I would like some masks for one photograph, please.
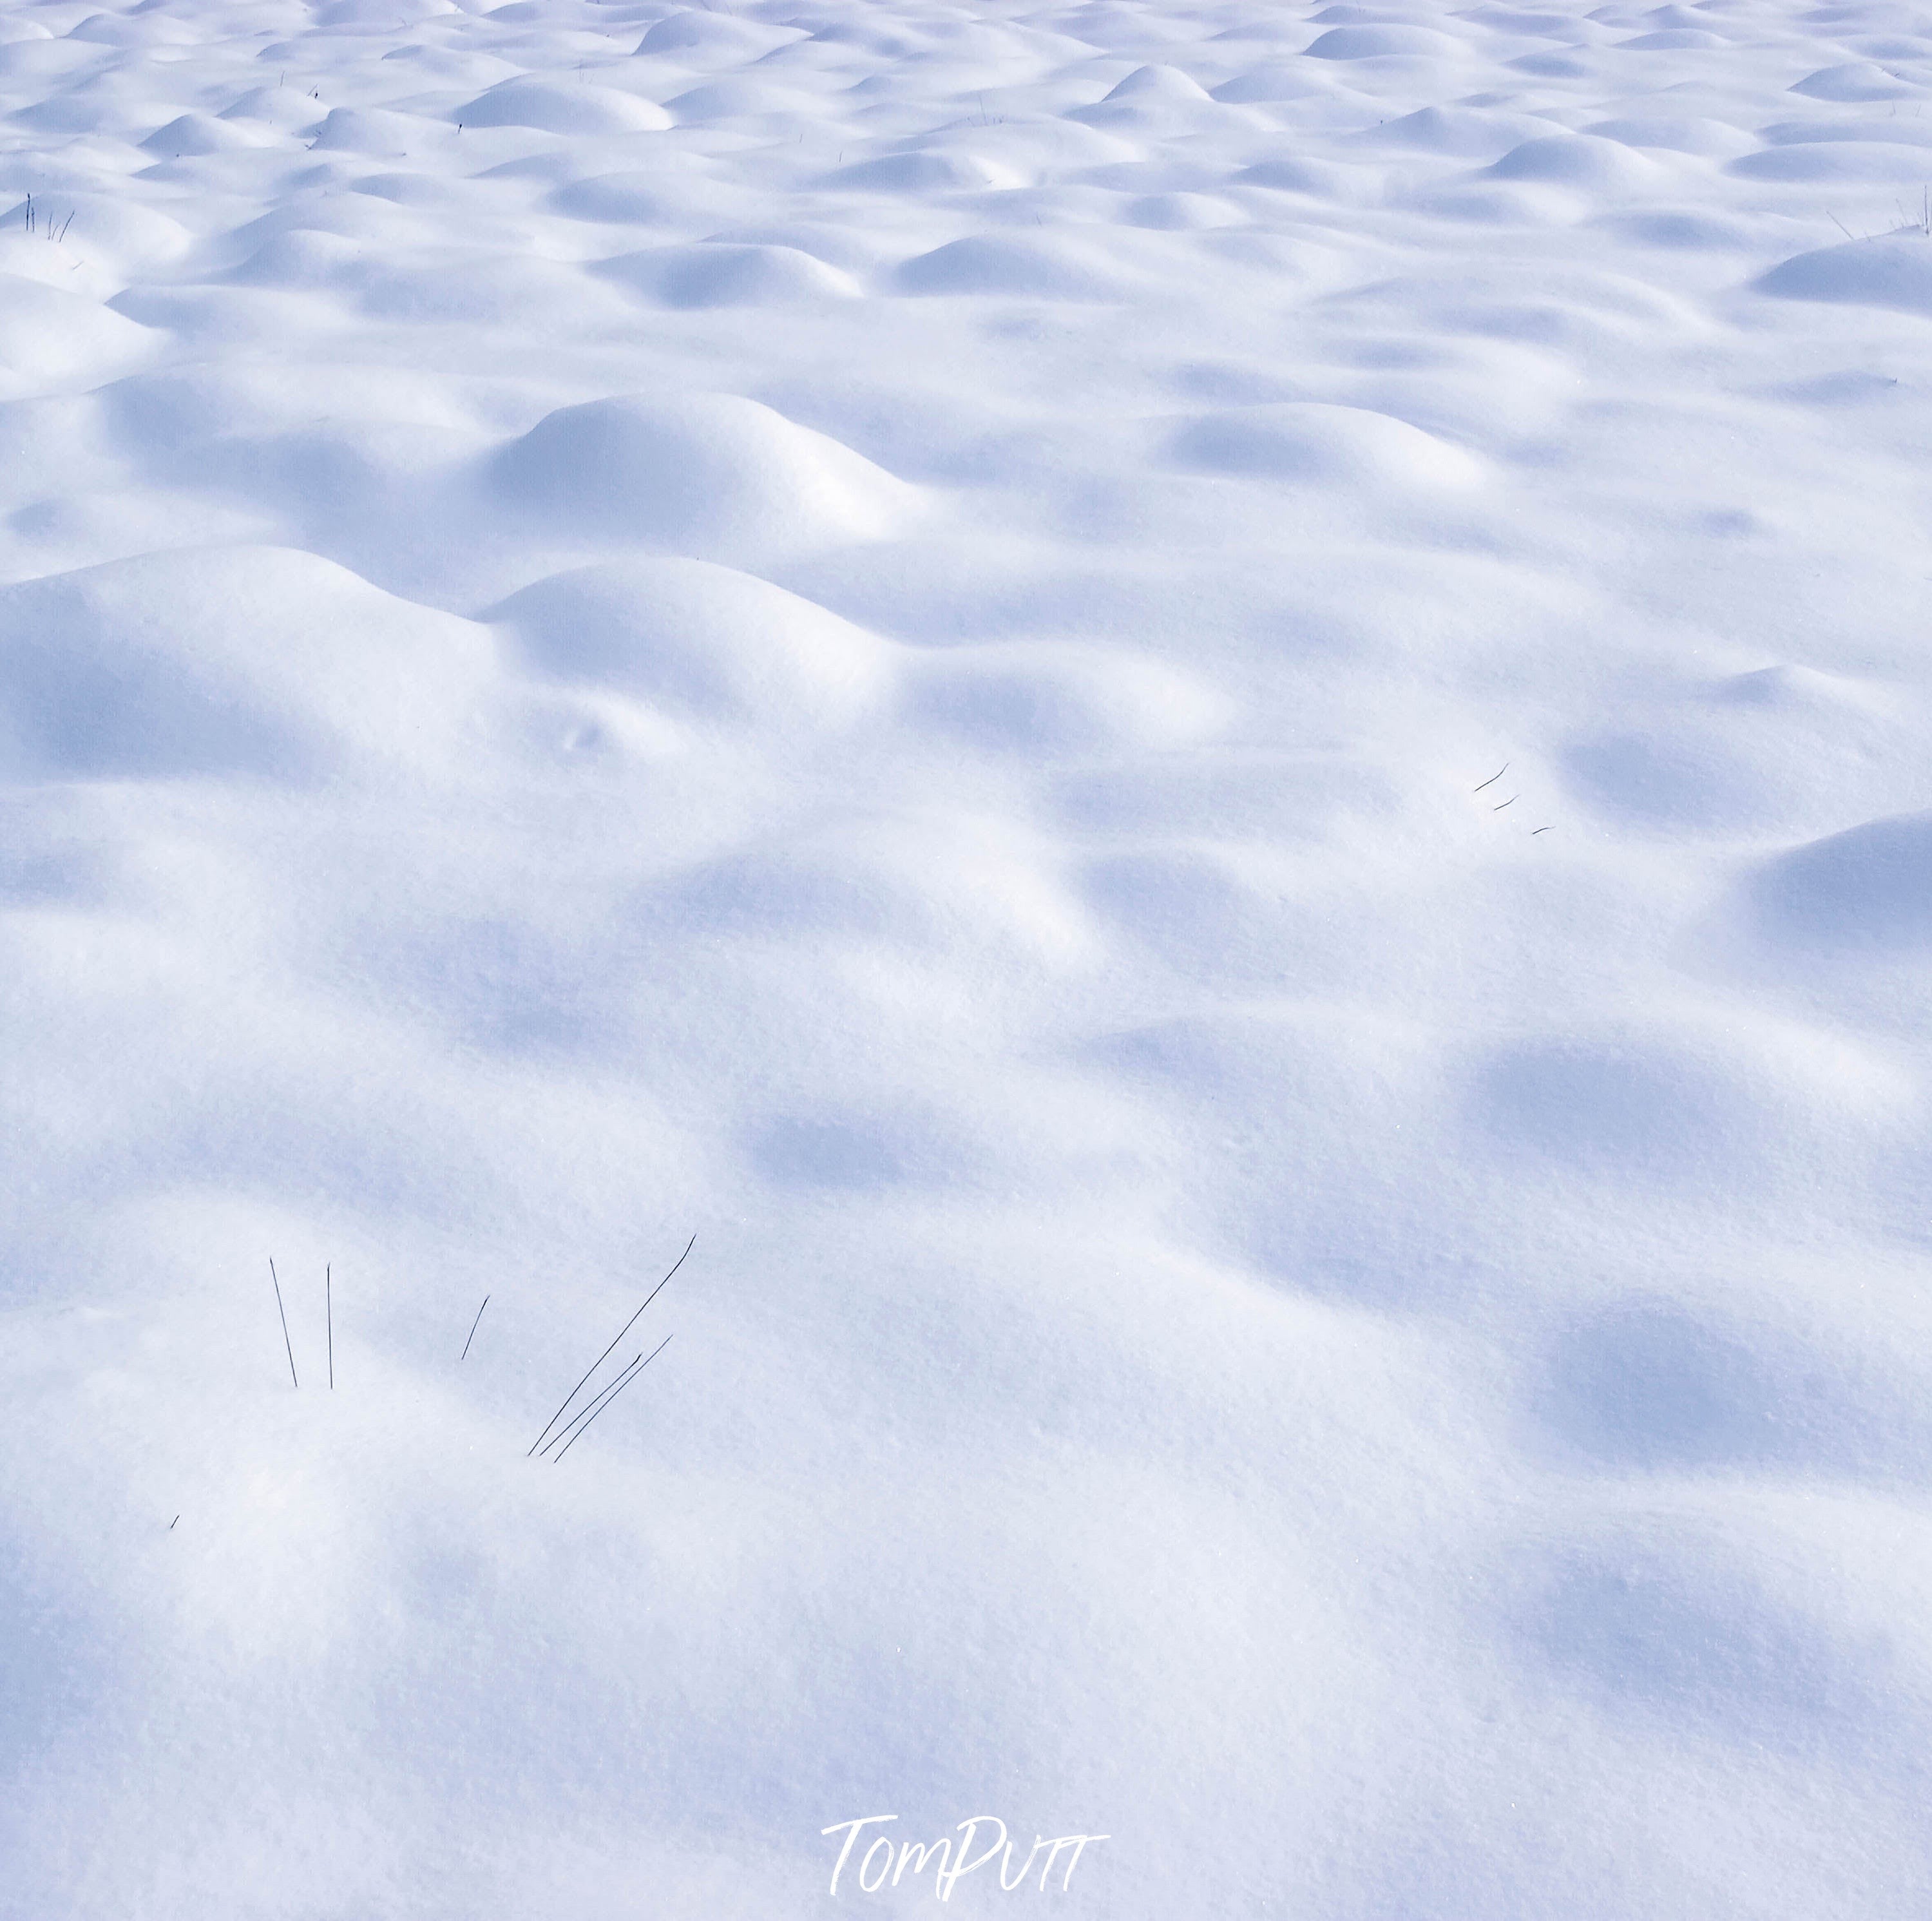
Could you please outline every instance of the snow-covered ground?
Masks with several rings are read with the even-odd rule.
[[[0,886],[8,1238],[0,1328],[0,1913],[26,1921],[536,1921],[590,1913],[687,1921],[937,1911],[938,1870],[872,1843],[961,1838],[1108,1836],[1006,1894],[994,1862],[951,1883],[948,1909],[1169,1921],[1917,1921],[1932,1910],[1931,812],[1932,17],[1910,4],[1485,6],[520,0],[489,12],[436,0],[8,0],[0,23]],[[562,1457],[526,1455],[553,1407],[695,1235],[690,1257],[574,1405],[672,1337]],[[830,1892],[842,1823],[878,1814]]]

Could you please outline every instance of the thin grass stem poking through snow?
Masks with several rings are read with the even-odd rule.
[[[298,1389],[299,1385],[286,1319],[286,1313],[280,1290],[278,1277],[276,1274],[274,1263],[271,1257],[269,1262],[273,1283],[292,1376],[292,1382]]]
[[[476,1316],[459,1359],[460,1362],[465,1360],[484,1310],[487,1307],[490,1295],[486,1294]]]
[[[630,1369],[584,1420],[556,1456],[556,1460],[560,1463],[569,1449],[587,1429],[597,1413],[616,1398],[617,1394],[634,1374],[641,1371],[668,1343],[671,1336],[667,1335],[664,1341],[647,1356]]]
[[[559,1429],[540,1451],[539,1458],[560,1444],[564,1443],[612,1397],[642,1362],[643,1355],[640,1349],[613,1383],[605,1388],[566,1426]]]
[[[534,1455],[577,1398],[580,1392],[618,1345],[631,1328],[680,1268],[694,1245],[696,1236],[694,1233],[676,1262],[576,1385],[551,1418],[526,1453],[526,1458]]]

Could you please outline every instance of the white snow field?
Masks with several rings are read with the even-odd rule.
[[[0,953],[8,1208],[0,1342],[0,1913],[9,1921],[776,1921],[834,1913],[1060,1913],[1122,1921],[1919,1921],[1932,1911],[1932,11],[1906,0],[1276,6],[1256,0],[631,0],[8,1],[0,22]],[[671,1341],[561,1448],[530,1457],[545,1419],[695,1235],[691,1255],[570,1409]]]

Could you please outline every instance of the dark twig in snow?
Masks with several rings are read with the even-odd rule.
[[[649,1355],[635,1366],[625,1378],[625,1382],[620,1382],[603,1400],[595,1412],[601,1412],[603,1406],[608,1406],[611,1400],[614,1400],[616,1393],[631,1376],[650,1364],[650,1361],[656,1358],[657,1354],[662,1352],[664,1346],[668,1345],[671,1337],[668,1334],[664,1341]],[[576,1439],[580,1438],[595,1416],[595,1412],[584,1421],[577,1431],[559,1451],[555,1459],[560,1463],[571,1447],[574,1445]]]
[[[1502,811],[1510,805],[1514,804],[1514,800],[1520,797],[1512,796],[1510,799],[1493,808],[1492,811]]]
[[[278,1277],[276,1274],[274,1263],[272,1258],[269,1262],[273,1283],[292,1375],[292,1382],[298,1388],[298,1381],[293,1359],[292,1346],[286,1325],[285,1310],[280,1292]]]
[[[1506,762],[1498,773],[1472,791],[1474,793],[1479,793],[1502,778],[1508,771],[1510,764]]]
[[[633,1324],[681,1266],[695,1244],[694,1233],[683,1253],[643,1304],[571,1392],[526,1452],[526,1457],[534,1455],[584,1386],[617,1346]]]
[[[484,1311],[490,1297],[487,1292],[476,1316],[459,1361],[466,1358],[466,1355]]]

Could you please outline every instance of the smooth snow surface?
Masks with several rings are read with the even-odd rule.
[[[934,1869],[831,1895],[832,1824],[891,1813],[902,1841],[996,1814],[1018,1839],[1100,1833],[1065,1887],[958,1880],[947,1909],[1174,1921],[1919,1921],[1932,1911],[1932,1110],[1926,1013],[1932,965],[1932,14],[1892,0],[1576,6],[595,0],[12,0],[0,15],[0,758],[8,1190],[0,1558],[0,1914],[22,1921],[729,1921],[938,1910]],[[692,1257],[598,1379],[674,1337],[561,1460],[524,1457],[556,1400],[696,1233]]]

